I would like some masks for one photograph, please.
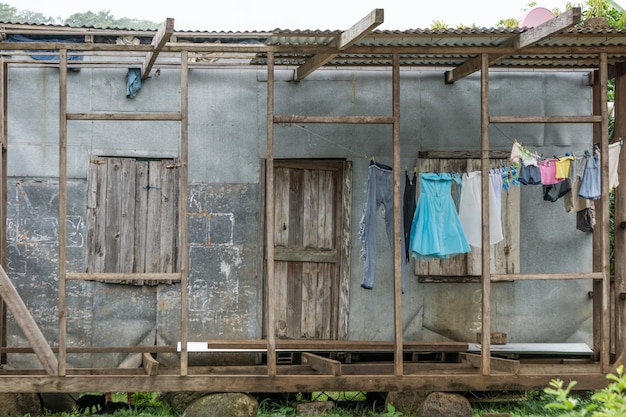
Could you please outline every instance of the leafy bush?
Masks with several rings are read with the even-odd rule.
[[[545,393],[553,397],[553,401],[546,405],[546,409],[560,410],[563,412],[559,415],[574,417],[620,417],[626,415],[626,377],[624,374],[624,369],[621,364],[617,369],[615,374],[608,374],[607,378],[613,381],[605,388],[593,394],[590,401],[585,403],[572,396],[571,391],[577,382],[571,381],[566,388],[563,381],[558,379],[552,380],[549,387],[544,390]]]

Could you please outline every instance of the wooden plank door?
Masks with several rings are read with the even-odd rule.
[[[342,320],[347,314],[347,281],[349,274],[347,251],[346,245],[349,240],[340,238],[349,233],[346,229],[347,212],[345,193],[349,193],[350,187],[346,185],[346,173],[348,165],[343,160],[276,160],[274,170],[275,192],[275,300],[276,336],[283,338],[341,339],[347,337],[347,320]]]

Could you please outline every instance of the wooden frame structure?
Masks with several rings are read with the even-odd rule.
[[[384,12],[378,8],[345,32],[252,32],[240,33],[174,32],[173,19],[167,19],[158,32],[7,24],[1,29],[5,37],[15,34],[38,36],[33,42],[0,42],[2,56],[0,129],[2,146],[0,224],[6,224],[8,73],[20,67],[59,67],[59,203],[59,218],[65,218],[67,199],[67,121],[101,120],[113,122],[163,120],[180,122],[181,199],[181,242],[187,242],[188,98],[188,73],[191,65],[199,68],[224,67],[231,58],[235,67],[241,67],[241,61],[267,68],[267,154],[266,193],[273,196],[274,125],[286,123],[389,124],[392,128],[393,165],[400,166],[400,74],[403,67],[426,67],[449,68],[442,83],[454,83],[475,72],[481,72],[481,148],[483,196],[488,188],[489,125],[503,123],[591,123],[602,154],[602,199],[599,204],[598,227],[594,237],[595,266],[592,273],[491,275],[490,267],[488,203],[482,205],[482,336],[479,355],[467,352],[467,344],[414,342],[402,341],[401,244],[394,245],[394,341],[382,342],[346,341],[283,341],[275,338],[273,293],[268,292],[267,340],[210,340],[202,351],[261,352],[267,356],[262,366],[189,367],[187,291],[180,291],[181,346],[98,348],[72,348],[66,344],[66,285],[68,280],[178,280],[182,288],[187,288],[187,244],[180,247],[181,271],[174,274],[85,274],[66,271],[66,247],[59,244],[59,341],[54,350],[45,339],[3,269],[0,274],[0,295],[31,343],[31,348],[1,347],[2,353],[35,353],[42,364],[43,370],[20,370],[0,369],[0,392],[146,391],[207,391],[278,392],[330,390],[399,391],[406,387],[428,390],[520,390],[544,388],[553,377],[578,381],[577,389],[591,389],[606,386],[606,374],[618,363],[625,363],[624,299],[626,280],[625,221],[615,235],[616,249],[614,289],[609,274],[608,243],[608,140],[607,85],[610,71],[616,78],[617,136],[626,135],[626,69],[626,33],[608,29],[579,28],[581,9],[571,10],[535,28],[514,30],[472,30],[384,32],[374,30],[383,22]],[[594,281],[594,359],[589,361],[561,361],[550,363],[527,363],[491,355],[491,287],[494,282],[513,280],[558,280],[562,279],[586,279]],[[392,73],[392,107],[390,116],[321,116],[281,115],[275,113],[274,71],[277,66],[293,69],[295,82],[323,66],[387,67]],[[172,113],[70,113],[67,109],[67,74],[69,69],[93,66],[130,66],[139,67],[144,80],[158,61],[160,66],[180,68],[180,111]],[[595,102],[593,114],[582,116],[491,116],[489,109],[489,73],[491,68],[524,68],[585,70],[592,74]],[[142,352],[145,367],[137,369],[67,369],[67,353],[112,352]],[[267,199],[265,208],[267,253],[267,288],[274,287],[274,209],[272,199]],[[371,364],[344,363],[319,353],[370,352],[392,354],[393,362]],[[459,361],[436,363],[405,361],[406,355],[433,352],[459,354]],[[179,353],[181,362],[177,369],[161,369],[150,354]],[[302,353],[302,363],[282,366],[276,361],[278,352]],[[130,35],[144,40],[138,44],[124,45],[98,41],[102,38]],[[617,189],[616,219],[626,218],[626,192]],[[85,43],[47,42],[46,37],[84,36]],[[400,170],[394,170],[394,206],[400,207]],[[56,59],[36,62],[26,56],[33,51],[46,51]],[[0,260],[6,266],[6,229],[0,227]],[[221,63],[192,63],[191,56],[220,56]],[[395,242],[400,243],[400,217],[396,211],[393,225]],[[59,222],[59,242],[65,242],[66,232],[64,222]],[[72,55],[92,56],[90,62],[70,61]],[[125,62],[99,60],[101,56],[125,57]],[[237,39],[258,39],[257,44],[237,43]],[[611,327],[611,316],[618,323]]]

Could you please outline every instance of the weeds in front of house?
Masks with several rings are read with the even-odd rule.
[[[548,395],[552,395],[553,399],[545,408],[559,411],[559,416],[576,417],[619,417],[626,416],[626,378],[623,365],[620,365],[617,369],[615,374],[608,374],[607,378],[612,381],[607,387],[594,393],[588,402],[581,402],[571,394],[572,390],[576,385],[576,381],[571,381],[565,388],[563,380],[558,379],[552,380],[549,387],[544,390]]]

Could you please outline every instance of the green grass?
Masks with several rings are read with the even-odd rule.
[[[112,415],[117,417],[179,417],[179,414],[175,413],[171,408],[158,401],[158,397],[159,393],[147,393],[133,393],[133,409],[129,410],[119,410]],[[45,417],[66,417],[89,416],[88,412],[84,414],[80,414],[76,412],[67,413],[46,413]],[[112,400],[116,402],[127,402],[127,397],[126,393],[112,393]],[[34,416],[23,416],[26,417],[36,417]],[[103,415],[101,414],[93,414],[96,415]]]
[[[351,393],[313,393],[309,396],[297,395],[290,395],[283,398],[260,400],[258,417],[296,417],[296,403],[313,400],[322,401],[330,400],[336,402],[336,407],[325,417],[416,417],[416,414],[404,414],[394,409],[385,409],[383,401],[373,402],[366,401],[365,394],[357,392]],[[511,417],[554,417],[563,415],[563,411],[545,408],[554,399],[541,391],[518,393],[470,393],[466,395],[472,404],[473,412],[473,417],[479,417],[486,413],[509,413]],[[113,416],[118,417],[181,417],[168,406],[158,402],[158,393],[134,393],[134,400],[135,410],[118,410]],[[44,414],[48,417],[70,417],[89,416],[88,412],[82,415],[75,412],[67,413]],[[591,393],[581,392],[572,395],[584,403],[589,401]],[[121,393],[113,393],[113,401],[126,402],[126,394]]]

